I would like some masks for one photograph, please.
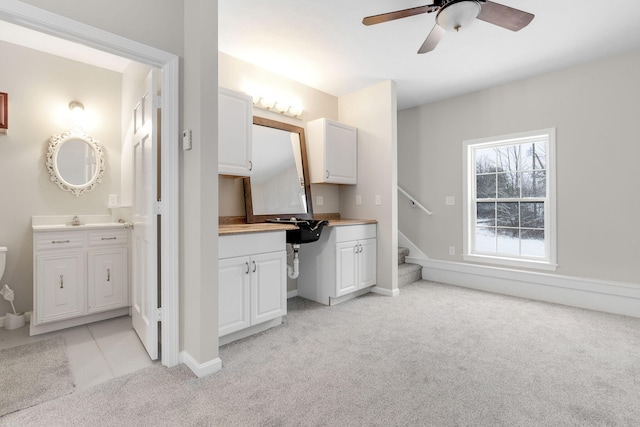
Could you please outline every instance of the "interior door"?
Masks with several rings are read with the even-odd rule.
[[[158,359],[158,316],[157,232],[157,216],[154,208],[158,199],[157,170],[158,153],[157,148],[158,136],[156,118],[155,91],[156,71],[152,70],[147,77],[144,85],[140,90],[140,101],[133,110],[134,134],[133,144],[134,172],[134,182],[132,216],[133,223],[132,266],[132,323],[135,330],[152,360]]]

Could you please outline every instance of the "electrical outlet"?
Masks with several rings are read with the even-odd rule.
[[[316,196],[316,205],[318,206],[322,206],[323,204],[323,196]]]
[[[356,200],[355,204],[358,205],[362,205],[362,196],[360,195],[356,195]]]
[[[447,205],[452,206],[450,205],[455,205],[455,196],[446,196],[445,203]]]
[[[450,246],[449,249],[449,255],[455,255],[456,253],[456,251],[455,246]]]
[[[376,195],[375,198],[375,204],[377,205],[381,205],[381,197],[380,195]]]

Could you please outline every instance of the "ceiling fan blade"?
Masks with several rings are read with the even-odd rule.
[[[431,31],[418,51],[418,54],[422,54],[434,50],[439,42],[442,38],[446,32],[443,27],[442,27],[436,23]]]
[[[437,10],[440,7],[433,4],[432,5],[428,5],[407,9],[366,17],[362,20],[363,24],[367,26],[386,22],[394,20],[412,16],[426,13],[430,13]]]
[[[513,31],[517,31],[525,27],[533,20],[534,16],[533,14],[526,12],[490,1],[482,2],[481,10],[477,18],[484,21]]]

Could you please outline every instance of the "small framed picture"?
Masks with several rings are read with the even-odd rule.
[[[8,129],[8,97],[7,93],[4,93],[0,92],[0,129]]]

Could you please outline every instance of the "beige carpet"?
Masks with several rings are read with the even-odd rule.
[[[48,340],[27,344],[12,348],[0,350],[0,417],[62,396],[71,393],[74,388],[72,377],[67,357],[65,353],[65,346],[63,337],[57,337]]]
[[[435,283],[419,282],[403,287],[397,299],[371,294],[329,308],[298,298],[289,299],[287,321],[281,326],[221,348],[222,372],[198,380],[183,365],[172,369],[156,366],[92,387],[84,388],[66,396],[0,418],[0,426],[114,426],[274,426],[337,426],[341,427],[442,426],[637,426],[640,415],[640,319],[607,314],[481,292]]]

